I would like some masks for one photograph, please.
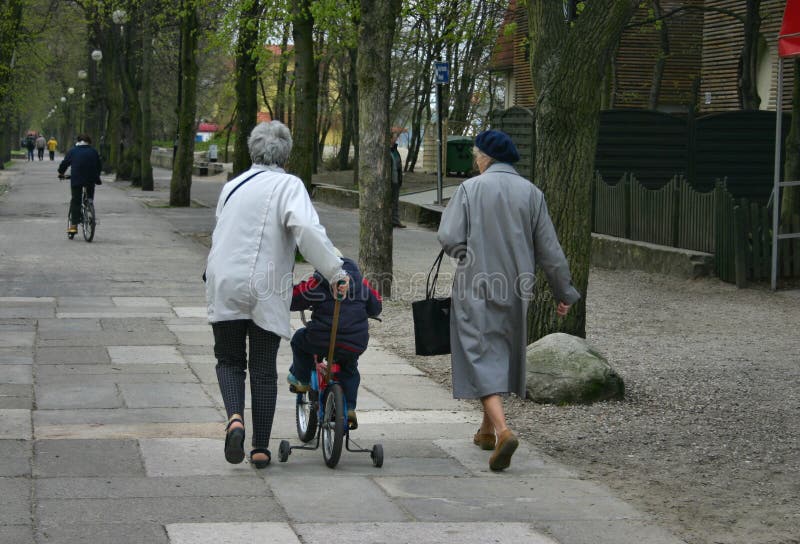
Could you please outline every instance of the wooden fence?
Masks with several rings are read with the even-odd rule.
[[[721,205],[716,209],[717,226],[715,265],[717,276],[724,281],[735,283],[742,288],[748,281],[767,281],[771,278],[772,258],[772,209],[765,205],[745,199],[734,199],[727,190],[721,190],[720,196]],[[800,277],[800,239],[780,240],[779,245],[778,277]],[[800,232],[800,215],[794,214],[786,227],[787,231]]]
[[[600,113],[600,122],[594,167],[607,179],[620,179],[625,173],[633,172],[641,184],[649,188],[659,188],[674,175],[685,176],[697,191],[712,192],[717,179],[727,178],[727,188],[735,197],[766,201],[771,192],[774,165],[775,113],[768,111],[732,111],[695,117],[644,110],[605,110]],[[493,111],[490,115],[490,125],[509,134],[517,146],[521,159],[516,166],[523,176],[535,181],[535,116],[533,110],[515,106],[506,110]],[[783,122],[783,138],[788,131],[790,114],[786,113]]]
[[[720,279],[743,286],[749,281],[764,281],[770,279],[772,242],[772,209],[759,202],[734,198],[728,190],[725,182],[718,182],[713,190],[705,193],[696,191],[680,176],[673,177],[668,183],[657,189],[649,189],[640,183],[634,175],[626,173],[613,185],[608,185],[597,172],[593,187],[593,232],[662,245],[715,254],[715,271]],[[780,241],[779,277],[800,277],[800,239]],[[800,215],[794,215],[786,230],[792,232],[800,232]]]
[[[516,146],[521,159],[514,165],[516,170],[524,177],[530,180],[535,180],[535,118],[534,113],[531,109],[514,106],[506,110],[496,110],[490,114],[491,127],[506,133],[511,137]]]
[[[648,189],[631,174],[626,174],[614,185],[607,185],[598,172],[594,181],[593,232],[662,245],[713,253],[715,246],[715,204],[717,197],[716,191],[705,193],[696,192],[681,176],[674,176],[668,183],[657,189]]]

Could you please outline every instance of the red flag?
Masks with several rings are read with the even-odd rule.
[[[800,0],[787,0],[781,27],[778,39],[779,45],[779,57],[791,57],[800,55]]]

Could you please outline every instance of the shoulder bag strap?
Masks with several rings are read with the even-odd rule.
[[[434,262],[427,276],[426,283],[426,299],[434,298],[436,286],[436,282],[438,277],[439,271],[444,254],[444,249],[442,249],[437,257]],[[431,275],[435,269],[435,274],[431,283]]]
[[[244,184],[248,181],[252,179],[264,171],[259,171],[240,182],[227,196],[223,204],[223,208],[227,202],[233,194],[237,190]],[[202,275],[203,280],[205,283],[207,279],[205,270]]]
[[[235,192],[244,184],[260,174],[264,172],[263,171],[259,171],[243,180],[236,186],[234,188],[227,196],[223,204],[223,207]]]

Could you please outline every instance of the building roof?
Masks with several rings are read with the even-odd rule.
[[[219,130],[219,126],[217,124],[213,123],[199,123],[198,128],[198,132],[216,132]]]

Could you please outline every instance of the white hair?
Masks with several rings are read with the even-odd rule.
[[[474,146],[473,149],[473,155],[476,160],[480,157],[484,157],[489,160],[489,162],[487,166],[493,164],[497,161],[492,157],[484,152],[476,146]]]
[[[292,138],[289,129],[282,123],[277,121],[259,123],[252,131],[248,139],[248,147],[253,163],[263,165],[276,165],[282,168],[288,160],[292,145]]]

